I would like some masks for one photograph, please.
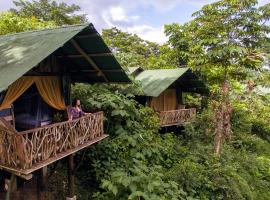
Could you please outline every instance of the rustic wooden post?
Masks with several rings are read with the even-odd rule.
[[[38,200],[44,200],[45,198],[45,192],[47,187],[48,175],[47,177],[48,170],[47,166],[45,167],[44,167],[38,171],[37,184],[37,190]]]
[[[10,197],[12,192],[16,191],[17,187],[17,179],[15,174],[11,174],[11,178],[8,184],[8,187],[6,196],[6,200],[10,200],[11,199]]]
[[[68,163],[68,198],[67,196],[66,200],[76,200],[75,191],[75,175],[74,158],[75,154],[71,154],[68,158],[69,158]]]

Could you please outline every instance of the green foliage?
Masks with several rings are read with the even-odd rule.
[[[201,107],[202,96],[198,94],[192,93],[183,93],[182,100],[183,98],[183,104],[187,106],[189,108],[197,108],[198,111],[199,109],[200,111]]]
[[[211,146],[199,141],[195,144],[194,142],[187,144],[188,148],[187,155],[180,160],[178,165],[176,165],[169,171],[168,176],[178,183],[183,190],[190,196],[197,199],[268,199],[269,193],[269,159],[252,154],[249,156],[245,150],[233,149],[231,147],[225,146],[226,151],[224,151],[220,160],[213,156]],[[262,163],[260,159],[264,160],[266,161]]]
[[[115,53],[117,59],[121,65],[122,66],[127,67],[144,66],[146,61],[144,56],[133,52],[123,52],[119,51],[118,53]]]
[[[84,15],[74,14],[74,12],[80,11],[80,7],[75,5],[70,5],[70,6],[65,3],[58,3],[55,1],[47,0],[33,1],[33,2],[22,0],[14,1],[16,8],[11,9],[9,12],[4,12],[0,13],[0,35],[5,35],[5,34],[22,32],[32,30],[48,28],[53,28],[60,25],[70,24],[74,24],[83,23],[87,21]]]
[[[104,180],[101,187],[109,191],[101,196],[99,192],[95,195],[99,199],[108,199],[123,200],[127,199],[132,200],[143,199],[154,200],[158,199],[163,200],[172,199],[170,200],[184,199],[180,198],[186,194],[183,191],[179,190],[178,186],[175,182],[171,181],[163,181],[163,174],[159,172],[161,167],[154,166],[154,167],[145,166],[142,162],[136,164],[128,170],[128,172],[117,169],[113,172],[110,180]]]
[[[105,191],[100,190],[95,195],[95,199],[137,199],[140,197],[147,199],[180,199],[180,191],[175,183],[169,180],[165,180],[162,174],[163,169],[171,166],[173,162],[172,160],[177,154],[177,147],[173,136],[169,135],[161,136],[156,133],[159,127],[159,120],[150,108],[140,106],[133,100],[121,94],[116,91],[112,92],[104,86],[95,85],[89,86],[81,84],[77,84],[73,89],[73,96],[80,99],[86,110],[92,111],[103,110],[106,115],[106,133],[110,134],[109,138],[98,146],[94,146],[87,156],[85,163],[81,168],[80,179],[85,181],[82,185],[89,185],[93,184],[93,179],[90,180],[89,173]]]
[[[189,56],[189,44],[188,40],[185,39],[189,36],[190,36],[190,33],[185,31],[185,26],[187,25],[182,26],[176,23],[174,23],[170,25],[165,25],[165,33],[169,38],[168,44],[172,46],[173,47],[171,51],[170,58],[175,64],[175,65],[180,67],[188,64]]]
[[[146,57],[147,57],[152,54],[157,54],[159,53],[159,49],[157,44],[153,43],[154,42],[145,41],[139,37],[135,34],[131,34],[120,30],[115,27],[111,29],[104,29],[102,33],[102,35],[105,39],[106,43],[114,50],[112,51],[126,53],[133,52],[138,55],[142,55]]]
[[[17,6],[10,11],[22,17],[30,18],[33,17],[43,21],[51,21],[55,22],[58,26],[70,24],[76,24],[83,23],[87,22],[86,17],[85,15],[75,14],[75,12],[80,11],[80,7],[79,6],[74,4],[70,5],[67,5],[67,4],[63,2],[61,3],[57,3],[57,1],[47,0],[36,0],[32,1],[24,0],[14,0],[13,3]]]
[[[233,129],[235,133],[229,145],[224,143],[221,157],[214,156],[212,142],[214,133],[213,114],[209,108],[198,115],[197,120],[194,124],[188,124],[184,132],[178,136],[170,134],[161,135],[157,134],[158,126],[158,120],[151,109],[139,106],[135,101],[117,92],[116,88],[102,85],[89,86],[78,83],[73,89],[73,95],[81,99],[86,109],[90,111],[104,110],[106,114],[106,130],[110,137],[98,145],[93,146],[88,152],[83,164],[79,169],[79,183],[80,199],[89,199],[93,195],[93,199],[215,199],[269,199],[270,184],[270,143],[251,133],[253,118],[247,114],[249,105],[243,101],[234,103],[235,113],[233,119]],[[254,111],[256,107],[253,102]]]
[[[229,145],[224,143],[221,157],[217,157],[212,153],[213,149],[211,142],[214,134],[211,122],[213,117],[211,110],[205,110],[199,115],[195,124],[187,126],[179,142],[182,152],[171,169],[167,171],[166,176],[169,180],[173,180],[179,184],[180,188],[190,196],[196,199],[268,199],[270,183],[269,169],[270,144],[249,132],[240,132],[242,128],[242,124],[247,119],[243,119],[243,122],[234,124],[234,128],[235,134]],[[242,109],[239,105],[239,111]]]
[[[256,0],[240,0],[225,0],[204,6],[202,9],[194,14],[195,19],[188,23],[186,31],[193,33],[189,35],[190,55],[189,64],[195,68],[195,69],[204,71],[207,78],[211,83],[221,85],[222,81],[227,80],[237,80],[244,81],[250,74],[250,70],[256,71],[262,69],[264,58],[266,51],[264,48],[267,41],[267,35],[270,31],[269,27],[265,24],[269,19],[261,10],[267,10],[269,6],[266,6],[259,8]]]
[[[38,29],[49,28],[55,27],[56,25],[54,22],[50,21],[46,22],[39,20],[38,19],[34,17],[29,18],[19,16],[16,14],[9,12],[3,12],[5,13],[0,13],[0,35],[5,35],[10,33],[14,33],[32,30]]]
[[[160,45],[156,43],[148,41],[142,39],[137,35],[124,32],[116,28],[109,29],[103,29],[102,35],[105,41],[115,54],[122,66],[127,67],[135,67],[139,66],[147,69],[149,68],[153,68],[157,69],[162,68],[173,68],[176,66],[171,61],[171,48],[167,45]]]

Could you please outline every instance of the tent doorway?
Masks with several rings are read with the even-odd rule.
[[[52,123],[53,115],[53,110],[49,105],[45,103],[38,91],[34,83],[30,88],[25,91],[14,103],[15,122],[16,128],[18,131],[29,130],[27,129],[32,129]]]

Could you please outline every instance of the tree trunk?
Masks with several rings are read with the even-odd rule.
[[[10,200],[11,198],[11,193],[15,191],[16,189],[16,185],[17,179],[15,174],[11,174],[11,178],[9,183],[8,185],[8,189],[6,195],[6,200]]]
[[[223,108],[222,104],[216,103],[216,105],[214,105],[215,121],[215,132],[214,147],[215,151],[214,149],[216,155],[220,155],[223,136]]]
[[[70,199],[74,200],[76,199],[75,192],[75,176],[74,172],[75,174],[74,158],[75,154],[71,154],[68,158],[69,158],[68,163],[68,197],[65,199],[70,200],[72,200]]]
[[[229,94],[230,86],[228,81],[224,81],[222,85],[221,96],[221,102],[214,102],[213,101],[212,106],[214,112],[215,118],[214,124],[215,122],[215,136],[214,147],[214,151],[217,156],[219,156],[221,152],[222,143],[224,139],[231,139],[231,123],[232,107],[230,101]]]

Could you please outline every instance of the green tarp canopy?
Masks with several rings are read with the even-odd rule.
[[[37,65],[46,58],[52,54],[57,57],[63,64],[68,66],[68,71],[71,72],[71,78],[73,82],[86,82],[90,83],[99,82],[130,82],[128,77],[92,24],[85,24],[81,25],[76,25],[68,26],[52,29],[46,29],[7,35],[0,37],[0,93],[15,81]],[[74,41],[78,46],[74,45]]]
[[[204,94],[202,93],[207,93],[207,90],[203,82],[199,80],[193,72],[188,68],[179,68],[175,69],[168,69],[148,70],[144,71],[135,76],[135,80],[140,82],[142,88],[145,95],[147,96],[156,97],[158,96],[168,88],[171,87],[178,87],[184,92],[192,92],[199,93]]]

